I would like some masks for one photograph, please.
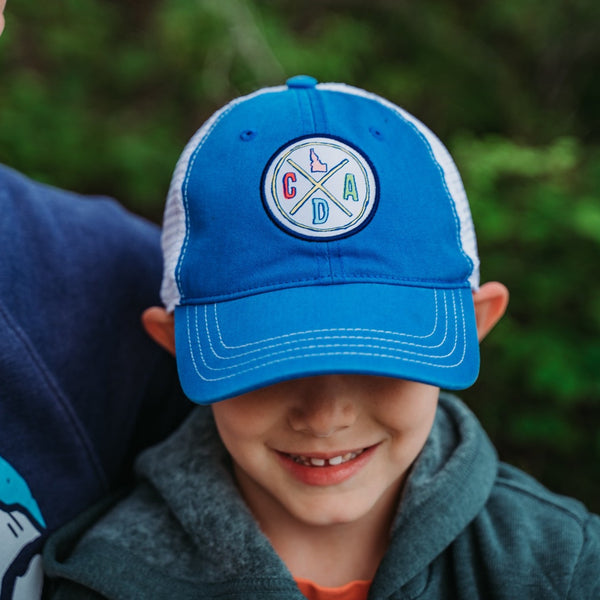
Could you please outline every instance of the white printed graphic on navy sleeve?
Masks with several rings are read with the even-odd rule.
[[[37,552],[35,542],[40,538],[45,527],[45,523],[40,511],[25,481],[9,463],[0,456],[0,600],[36,600],[41,597],[43,577],[41,556]]]
[[[268,164],[263,183],[263,193],[266,206],[276,222],[289,232],[304,237],[324,240],[345,236],[361,228],[373,213],[376,197],[376,179],[368,161],[358,150],[337,139],[324,137],[312,137],[294,141],[279,151]]]

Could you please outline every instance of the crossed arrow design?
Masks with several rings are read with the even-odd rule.
[[[311,175],[291,159],[287,158],[287,162],[308,180],[313,186],[298,202],[290,211],[290,215],[294,215],[305,203],[316,190],[320,190],[329,197],[330,200],[341,210],[350,217],[352,217],[352,213],[335,198],[323,185],[327,180],[349,162],[349,159],[344,159],[319,180],[314,179]]]

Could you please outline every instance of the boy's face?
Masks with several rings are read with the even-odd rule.
[[[214,404],[213,412],[220,435],[233,460],[238,483],[246,501],[267,534],[270,528],[285,525],[319,526],[358,522],[380,511],[391,511],[408,470],[424,445],[432,426],[437,405],[439,389],[424,384],[381,377],[358,375],[326,375],[284,382]]]

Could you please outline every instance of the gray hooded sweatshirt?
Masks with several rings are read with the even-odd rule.
[[[579,502],[552,494],[526,474],[499,462],[494,449],[474,415],[456,398],[442,394],[433,429],[411,472],[393,525],[389,547],[372,583],[368,599],[473,599],[502,600],[600,599],[600,517],[590,514]],[[139,481],[135,489],[107,510],[106,504],[83,516],[53,536],[46,548],[47,597],[62,599],[241,599],[299,600],[303,598],[291,575],[259,528],[236,489],[229,458],[218,437],[209,409],[199,407],[169,440],[143,453],[136,462]]]

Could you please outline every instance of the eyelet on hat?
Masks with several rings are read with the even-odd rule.
[[[243,141],[250,141],[256,137],[257,133],[255,130],[245,130],[240,133],[240,139]]]

